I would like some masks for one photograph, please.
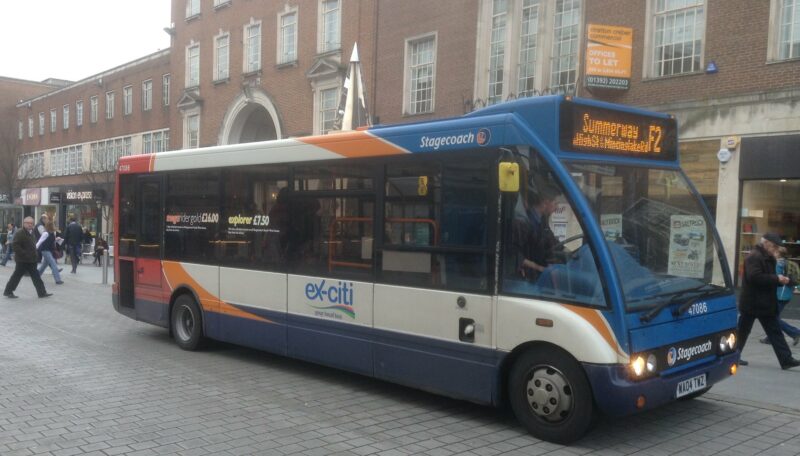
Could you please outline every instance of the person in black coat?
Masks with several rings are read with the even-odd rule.
[[[790,279],[786,276],[776,274],[776,262],[775,255],[782,241],[778,235],[773,233],[767,233],[748,255],[744,263],[744,273],[739,305],[740,315],[738,325],[738,330],[740,341],[739,351],[743,351],[755,320],[758,319],[764,329],[782,368],[787,369],[800,366],[800,361],[792,357],[792,353],[781,332],[777,317],[778,313],[777,290],[778,285],[785,285],[790,283]],[[739,364],[748,365],[747,361],[741,360]]]
[[[12,243],[15,254],[15,269],[6,286],[4,292],[4,296],[8,298],[18,298],[14,293],[22,277],[25,273],[29,274],[39,297],[42,298],[53,296],[46,289],[37,269],[38,258],[36,245],[34,239],[34,221],[32,217],[26,217],[23,222],[23,228],[18,230],[14,235]]]
[[[65,240],[70,254],[72,266],[71,273],[76,273],[77,267],[81,253],[83,236],[83,229],[77,222],[74,216],[69,217],[69,223],[65,231]]]

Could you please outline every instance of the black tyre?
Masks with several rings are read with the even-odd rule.
[[[197,350],[201,346],[203,339],[203,333],[202,314],[198,305],[193,297],[188,294],[183,294],[177,298],[173,306],[170,320],[172,334],[179,347],[185,350]]]
[[[593,422],[595,413],[591,388],[584,372],[580,365],[568,353],[552,348],[536,348],[523,353],[515,362],[510,371],[508,390],[510,405],[520,423],[534,436],[540,439],[561,444],[566,444],[578,440],[585,435]]]

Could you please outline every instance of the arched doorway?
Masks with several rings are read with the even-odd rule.
[[[224,118],[219,140],[219,144],[233,144],[278,139],[282,137],[280,124],[276,109],[268,96],[262,89],[250,89],[237,97],[229,106]]]

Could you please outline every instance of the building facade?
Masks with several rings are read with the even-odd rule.
[[[345,73],[353,47],[357,42],[368,107],[373,121],[388,124],[454,116],[514,98],[563,93],[644,107],[675,114],[681,134],[681,163],[715,215],[731,265],[738,261],[763,231],[775,231],[799,246],[792,254],[800,259],[800,171],[794,155],[800,153],[800,0],[595,0],[448,0],[439,2],[378,0],[172,0],[171,48],[42,96],[29,98],[15,106],[20,132],[21,172],[41,189],[39,200],[49,203],[54,192],[63,215],[83,209],[71,207],[72,196],[88,197],[86,191],[100,189],[97,176],[112,168],[120,155],[328,133],[335,127]]]

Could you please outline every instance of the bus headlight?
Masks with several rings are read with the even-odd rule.
[[[657,366],[657,362],[656,357],[654,354],[650,354],[647,358],[646,365],[647,372],[653,374],[656,370]]]
[[[719,349],[722,354],[728,353],[734,351],[736,347],[736,336],[735,332],[732,332],[721,335],[719,341]]]
[[[640,377],[645,373],[646,363],[644,357],[638,354],[631,362],[630,366],[632,371],[636,377]]]

